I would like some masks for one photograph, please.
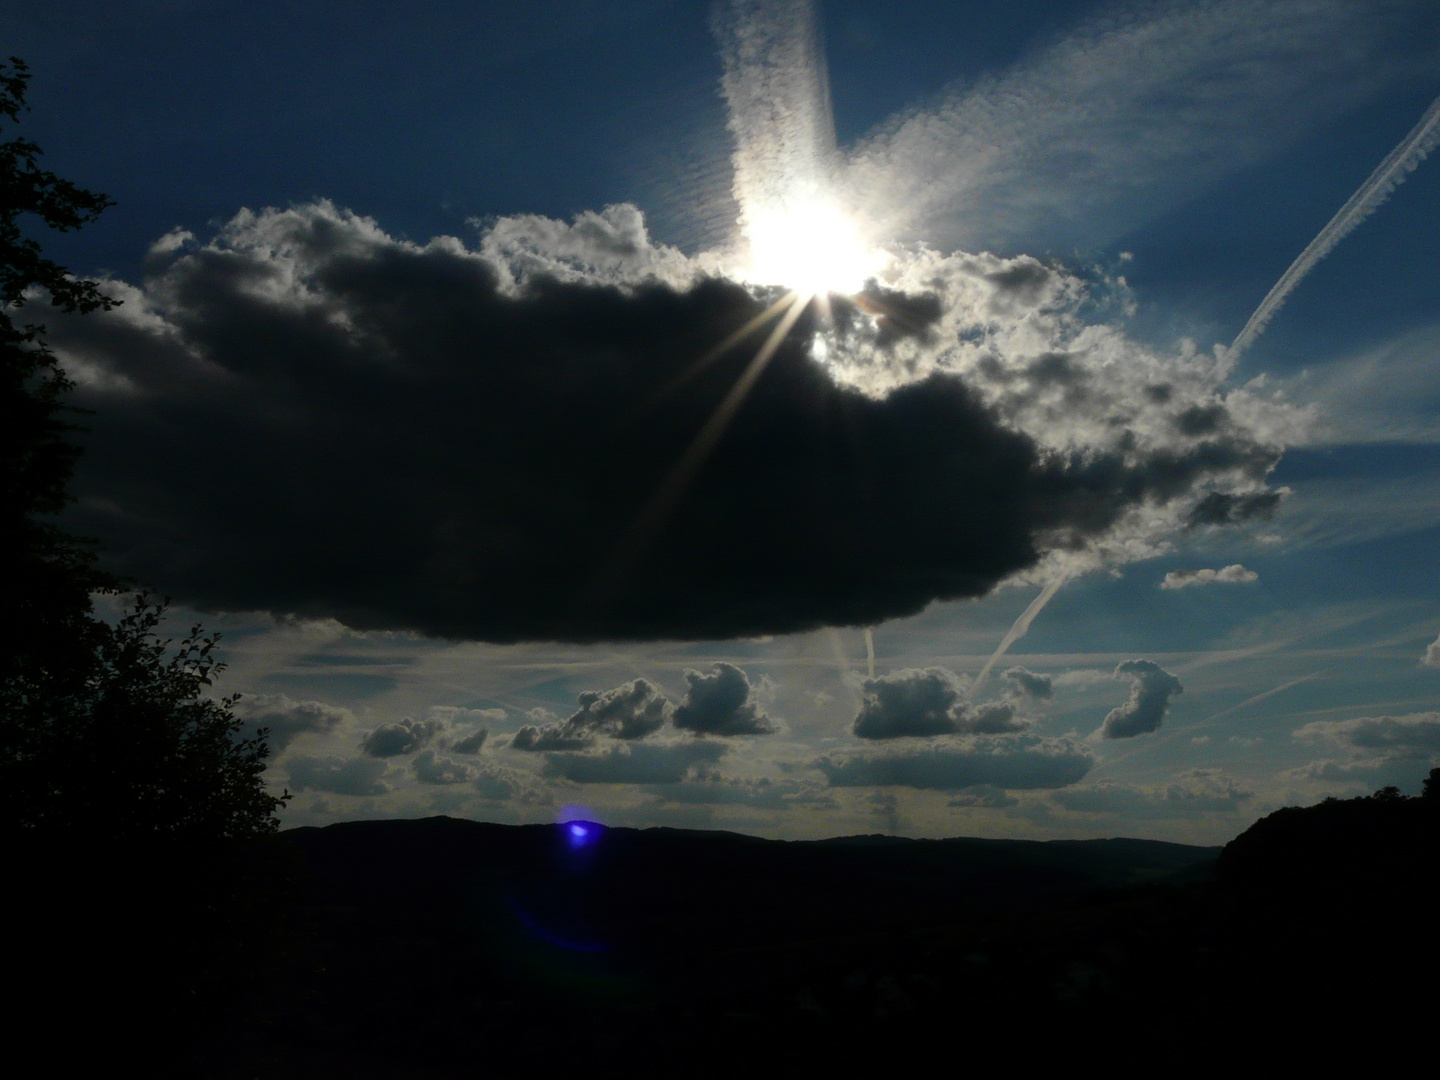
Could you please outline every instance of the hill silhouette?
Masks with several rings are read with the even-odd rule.
[[[147,1046],[153,1072],[214,1077],[436,1077],[827,1075],[934,1068],[984,1076],[1075,1066],[1099,1054],[1184,1075],[1251,1067],[1321,1065],[1424,1041],[1437,948],[1432,934],[1440,801],[1383,794],[1271,814],[1222,849],[1133,840],[1059,841],[907,840],[876,836],[796,843],[673,829],[609,829],[590,823],[515,827],[440,818],[297,829],[197,862],[153,857],[143,864],[112,848],[49,874],[48,900],[24,915],[37,941],[68,943],[136,981],[103,980],[114,1045]],[[108,898],[105,915],[68,885],[100,868],[131,887]],[[133,994],[147,969],[168,978],[172,989]]]

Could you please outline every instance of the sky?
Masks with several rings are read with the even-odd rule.
[[[1440,13],[1428,2],[950,3],[771,0],[293,5],[167,0],[115,6],[57,0],[12,19],[8,47],[34,71],[25,128],[55,172],[116,200],[94,226],[41,238],[47,251],[124,302],[109,314],[45,317],[51,342],[94,414],[68,523],[104,543],[109,565],[173,597],[176,622],[219,630],[237,715],[272,734],[268,783],[292,793],[286,825],[438,814],[516,823],[579,815],[616,825],[716,828],[787,839],[870,833],[1061,838],[1128,836],[1220,844],[1272,809],[1396,785],[1413,795],[1440,752],[1440,162]]]

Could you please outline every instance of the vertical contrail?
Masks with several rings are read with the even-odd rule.
[[[1068,578],[1064,573],[1048,582],[1038,595],[1017,619],[1000,643],[995,652],[986,663],[970,688],[970,695],[974,695],[979,689],[993,666],[1005,653],[1012,644],[1024,636],[1035,618]]]
[[[1263,330],[1301,279],[1350,232],[1383,203],[1390,194],[1440,142],[1440,98],[1436,98],[1403,141],[1395,147],[1289,267],[1250,317],[1228,350],[1229,360],[1235,361]]]
[[[734,193],[742,211],[741,228],[752,223],[755,214],[827,184],[834,165],[836,145],[827,71],[813,0],[731,0],[717,7],[713,25],[723,63],[722,90],[729,111],[728,126],[736,141],[733,155]]]
[[[875,675],[875,653],[873,636],[871,628],[867,627],[864,632],[866,645],[867,659],[867,671],[869,679],[874,679]]]

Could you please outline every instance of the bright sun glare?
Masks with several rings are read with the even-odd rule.
[[[852,294],[862,290],[866,281],[883,267],[884,254],[867,245],[855,223],[829,198],[814,197],[766,207],[750,213],[745,228],[750,247],[750,263],[744,276],[756,284],[783,285],[803,295]]]

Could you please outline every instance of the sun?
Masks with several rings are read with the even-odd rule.
[[[745,279],[755,284],[784,286],[803,296],[858,293],[882,268],[886,260],[883,253],[867,243],[855,221],[846,215],[834,199],[822,194],[784,199],[747,211],[744,231],[749,244],[749,263],[742,272]]]

